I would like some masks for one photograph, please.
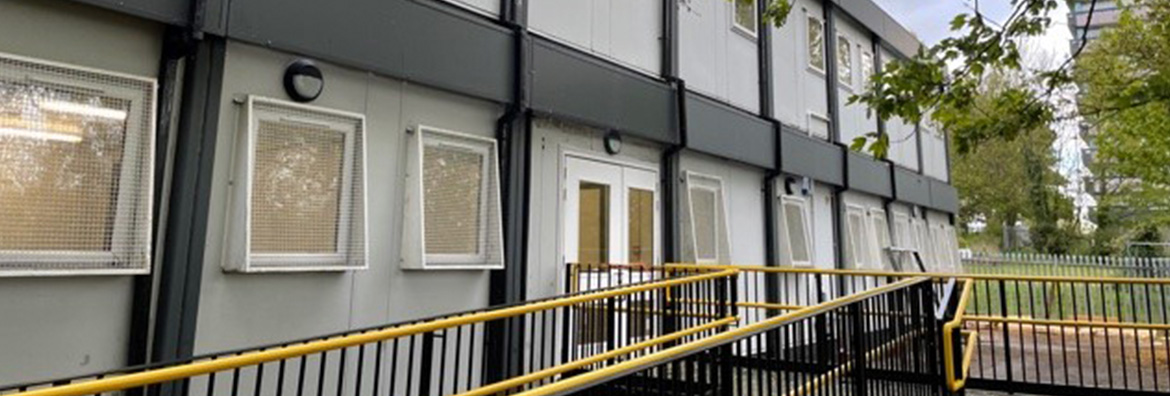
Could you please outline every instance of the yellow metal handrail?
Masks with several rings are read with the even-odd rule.
[[[532,373],[502,381],[465,392],[455,396],[482,396],[500,393],[516,387],[585,367],[600,362],[645,350],[651,347],[663,344],[705,331],[732,325],[738,321],[738,317],[730,317],[722,319],[627,346]]]
[[[973,356],[978,335],[976,331],[963,332],[967,337],[962,364],[962,378],[958,378],[954,365],[954,331],[964,323],[965,311],[972,293],[974,281],[967,280],[961,293],[956,312],[952,320],[943,325],[942,329],[944,364],[946,379],[949,389],[953,392],[958,391],[964,387]]]
[[[679,270],[706,270],[737,269],[743,272],[783,273],[799,273],[883,277],[903,278],[914,277],[927,277],[939,279],[947,278],[962,279],[1047,282],[1113,283],[1124,284],[1151,284],[1170,285],[1170,278],[1095,277],[1073,276],[1037,276],[1008,274],[1004,275],[996,274],[949,273],[937,272],[900,272],[873,270],[831,269],[763,266],[759,265],[728,265],[706,264],[672,263],[663,266]]]
[[[763,332],[792,321],[807,318],[877,295],[930,280],[926,277],[917,277],[899,281],[894,283],[798,310],[734,329],[723,332],[701,339],[630,360],[611,366],[572,377],[518,394],[518,396],[542,396],[563,393],[591,384],[656,365],[687,354],[707,349]]]
[[[613,289],[547,300],[525,305],[499,309],[349,335],[323,340],[253,352],[211,360],[200,361],[91,381],[34,390],[12,394],[6,396],[74,396],[91,395],[128,389],[281,360],[419,334],[447,328],[517,316],[529,313],[609,298],[694,283],[706,280],[734,277],[740,272],[734,268],[708,273]]]

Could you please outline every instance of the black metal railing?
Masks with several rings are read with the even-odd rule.
[[[985,276],[972,279],[974,288],[962,327],[978,334],[968,382],[968,387],[1054,394],[1083,394],[1103,390],[1125,392],[1129,394],[1170,392],[1170,280],[1165,279]]]
[[[510,383],[502,391],[515,392],[545,384],[576,371],[596,369],[664,348],[671,342],[689,342],[718,332],[734,321],[721,306],[703,301],[730,301],[735,271],[679,271],[654,280],[505,306],[501,306],[253,348],[201,356],[181,361],[135,367],[81,376],[0,387],[0,394],[55,396],[118,394],[202,396],[312,396],[449,395],[469,392],[526,375],[528,380]],[[666,316],[679,318],[670,329],[661,326]],[[593,357],[588,364],[572,364]]]
[[[937,395],[945,393],[941,365],[939,321],[935,316],[935,286],[929,278],[914,278],[901,281],[771,318],[575,377],[570,377],[523,394],[533,396],[570,393],[607,395],[644,394],[713,395]]]

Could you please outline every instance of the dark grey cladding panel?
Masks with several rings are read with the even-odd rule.
[[[856,190],[876,195],[885,198],[893,198],[893,187],[888,163],[874,160],[870,157],[850,151],[847,155],[847,187],[852,190]]]
[[[122,13],[133,15],[152,20],[175,25],[187,25],[192,0],[76,0],[79,2],[109,9]]]
[[[939,180],[930,178],[931,203],[931,207],[938,210],[954,214],[957,214],[959,209],[959,198],[957,189],[951,185]]]
[[[780,134],[781,156],[781,171],[807,177],[826,183],[838,186],[844,186],[844,151],[842,147],[834,145],[824,140],[812,138],[796,130],[785,126]]]
[[[846,13],[890,45],[889,46],[907,57],[916,54],[921,45],[918,39],[907,29],[895,20],[872,0],[834,0],[837,6]]]
[[[687,146],[692,149],[722,157],[736,160],[768,169],[775,169],[775,137],[772,124],[754,116],[693,93],[689,93],[686,100],[687,128]]]
[[[629,134],[660,142],[677,143],[678,139],[674,127],[674,90],[667,84],[605,62],[540,38],[534,38],[532,56],[532,83],[531,107],[537,111],[590,123],[596,126],[616,129]]]
[[[233,38],[316,57],[346,65],[465,94],[502,102],[510,100],[513,62],[513,41],[510,31],[472,16],[450,10],[443,4],[429,4],[403,0],[351,0],[343,2],[308,0],[232,0],[227,34]]]
[[[931,191],[928,178],[911,171],[901,168],[895,166],[894,176],[895,199],[904,202],[922,206],[931,206]]]

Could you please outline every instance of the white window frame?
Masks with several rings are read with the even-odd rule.
[[[750,39],[755,40],[758,36],[758,28],[760,16],[758,10],[758,0],[730,0],[731,2],[730,14],[732,29],[738,33],[743,35]],[[737,19],[738,14],[737,10],[740,5],[740,1],[749,1],[753,10],[752,27],[741,25]]]
[[[826,74],[826,68],[827,56],[825,47],[825,25],[822,19],[813,15],[808,14],[806,9],[806,25],[804,41],[805,45],[806,67],[813,72],[823,76]],[[820,44],[819,46],[821,54],[819,62],[814,64],[813,53],[813,45],[811,31],[813,25],[819,26],[820,38]]]
[[[123,147],[131,147],[139,143],[137,139],[148,138],[147,170],[130,166],[121,166],[111,235],[126,235],[136,226],[131,223],[136,215],[133,207],[128,201],[136,198],[133,192],[123,188],[127,183],[122,183],[135,173],[143,173],[142,188],[146,189],[145,202],[138,205],[154,205],[154,169],[157,153],[157,142],[155,138],[157,87],[157,80],[145,77],[64,63],[26,57],[0,52],[0,57],[49,69],[61,69],[65,72],[127,80],[143,84],[148,88],[149,96],[143,97],[138,90],[123,87],[99,84],[84,79],[64,77],[39,69],[21,72],[27,80],[69,87],[76,87],[95,92],[99,92],[101,96],[125,100],[133,105],[127,113],[126,141]],[[134,253],[143,255],[142,267],[121,269],[93,268],[44,269],[40,268],[16,269],[0,269],[0,277],[87,275],[129,275],[150,274],[152,265],[152,236],[153,210],[147,209],[144,220],[147,224],[138,226],[143,243],[143,251]],[[59,250],[50,251],[34,250],[0,250],[0,263],[89,264],[118,261],[118,254],[113,251]],[[132,120],[138,119],[145,111],[150,129],[136,133]],[[123,150],[122,165],[133,160],[133,150]],[[143,106],[144,102],[152,105]]]
[[[873,246],[871,227],[868,217],[868,212],[861,205],[848,204],[846,207],[846,232],[849,238],[850,248],[850,257],[854,269],[868,269],[873,268],[872,246]],[[859,223],[856,229],[863,235],[853,235],[853,217],[856,216]]]
[[[721,231],[719,225],[727,222],[725,188],[722,178],[717,176],[690,171],[686,171],[687,198],[692,248],[695,262],[702,264],[719,263],[720,259],[724,254],[722,248],[728,231],[725,225]],[[699,257],[698,240],[695,221],[695,206],[692,191],[697,189],[704,190],[713,193],[715,197],[713,211],[713,218],[716,228],[712,235],[716,238],[713,242],[715,257]],[[703,185],[708,183],[715,185]]]
[[[836,34],[837,41],[834,50],[834,55],[837,62],[837,79],[841,87],[852,92],[854,82],[853,53],[853,44],[851,39],[845,33],[838,31]],[[841,54],[842,47],[846,50],[846,54]]]
[[[892,269],[894,264],[888,248],[894,246],[889,219],[884,209],[877,208],[873,208],[869,210],[870,223],[873,230],[872,232],[874,245],[874,249],[878,255],[876,263],[884,269]],[[886,246],[882,245],[883,241],[880,235],[885,235],[886,239]],[[879,220],[886,225],[884,227],[879,227]]]
[[[832,121],[827,116],[815,111],[811,110],[807,111],[808,121],[808,135],[812,137],[826,140],[829,139],[832,132]],[[813,127],[812,127],[815,122],[823,122],[826,127],[825,133],[823,136],[815,132]]]
[[[236,202],[237,207],[243,209],[243,213],[229,211],[229,216],[243,219],[242,241],[233,238],[231,232],[227,233],[231,239],[227,245],[242,244],[242,252],[234,253],[224,263],[224,270],[251,273],[280,272],[321,272],[362,270],[367,269],[369,260],[367,143],[368,139],[365,114],[361,114],[248,94],[242,113],[243,129],[241,136],[246,140],[244,145],[237,145],[236,170],[243,191],[242,202]],[[353,205],[355,199],[352,195],[354,178],[353,172],[355,157],[360,154],[362,163],[360,167],[363,196],[361,200],[363,219],[363,236],[366,240],[361,253],[361,265],[348,265],[347,249],[350,241],[351,219],[339,210],[338,229],[335,244],[337,251],[332,253],[251,253],[253,180],[255,171],[256,136],[260,120],[281,120],[325,127],[345,135],[345,144],[342,162],[342,183],[339,189],[339,205]],[[266,104],[351,119],[358,125],[355,129],[352,124],[331,122],[288,115],[260,114],[254,111],[255,104]],[[356,147],[356,136],[359,132],[363,134],[360,147]]]
[[[502,242],[502,223],[499,175],[498,156],[498,145],[495,139],[420,124],[412,131],[413,141],[408,181],[407,214],[409,224],[405,233],[403,269],[440,270],[486,270],[503,268],[504,258]],[[483,224],[478,231],[477,252],[473,254],[426,254],[426,234],[424,172],[424,148],[428,146],[448,146],[481,154],[483,164],[481,180],[479,224]],[[497,264],[488,264],[494,254],[499,259]],[[496,241],[491,240],[494,231]]]
[[[815,261],[815,252],[813,248],[811,225],[809,220],[811,216],[810,200],[804,197],[789,195],[782,195],[781,202],[780,220],[784,231],[782,245],[789,264],[795,267],[812,267]],[[808,257],[808,261],[796,261],[793,256],[792,241],[791,234],[793,230],[787,219],[787,207],[791,205],[798,207],[803,220],[803,227],[798,231],[804,234],[805,249]]]

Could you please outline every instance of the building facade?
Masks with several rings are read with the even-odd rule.
[[[254,0],[8,1],[0,3],[0,188],[6,220],[0,220],[0,367],[0,383],[59,377],[299,338],[563,293],[566,262],[657,263],[684,262],[913,270],[918,265],[889,247],[918,251],[928,270],[950,270],[958,261],[953,222],[959,199],[950,181],[945,136],[925,125],[879,121],[849,99],[881,65],[918,50],[913,36],[871,2],[799,0],[782,28],[764,24],[759,1],[687,0],[392,0],[335,2]],[[873,131],[891,135],[890,159],[880,160],[847,149],[852,138]]]

